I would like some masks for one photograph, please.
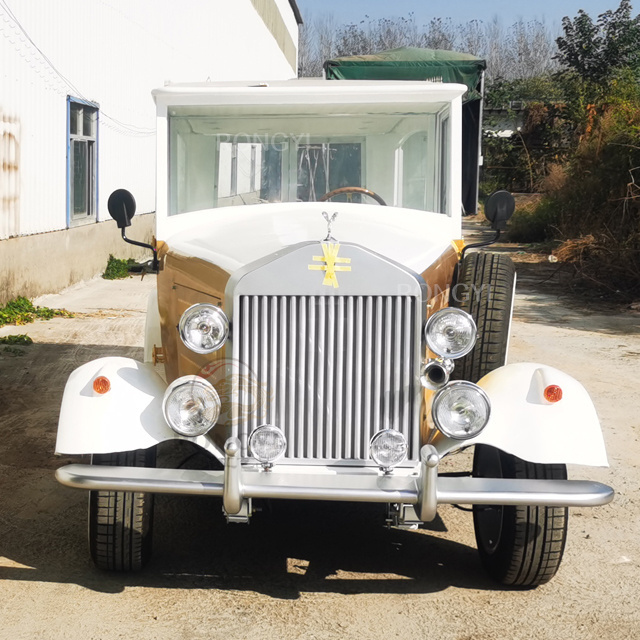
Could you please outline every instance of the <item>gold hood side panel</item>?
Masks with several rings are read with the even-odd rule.
[[[427,296],[428,302],[427,313],[428,317],[441,308],[447,306],[449,297],[449,291],[453,276],[454,271],[459,259],[459,255],[453,244],[443,252],[440,257],[431,264],[421,275],[427,285]]]
[[[165,357],[165,370],[168,383],[183,375],[201,375],[207,379],[226,355],[224,347],[213,354],[197,354],[188,349],[180,339],[177,327],[181,316],[187,308],[197,303],[208,302],[224,309],[224,291],[230,275],[217,266],[203,259],[185,256],[170,251],[164,257],[162,267],[158,277],[158,295],[162,340]],[[209,436],[220,450],[231,433],[229,425],[220,422],[209,432]],[[223,404],[229,401],[226,388],[220,388],[220,382],[214,384],[223,402],[222,415],[228,414],[228,409]]]
[[[230,274],[215,265],[199,258],[187,257],[170,251],[164,258],[163,267],[158,276],[158,296],[163,347],[166,361],[165,365],[168,384],[180,376],[199,374],[204,367],[225,357],[224,348],[214,354],[202,355],[190,351],[181,341],[177,328],[181,316],[187,308],[196,303],[208,302],[224,309],[224,291]]]
[[[459,259],[459,252],[452,244],[430,267],[421,274],[427,285],[428,289],[427,317],[449,305],[450,288],[455,268]],[[424,388],[421,413],[420,436],[420,446],[429,443],[436,432],[430,414],[432,399],[436,392]],[[426,360],[437,356],[427,348],[425,354]]]

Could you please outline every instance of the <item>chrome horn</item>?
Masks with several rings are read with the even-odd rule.
[[[420,380],[423,387],[433,390],[437,390],[445,386],[449,381],[450,376],[455,366],[453,361],[448,359],[431,359],[423,367]]]

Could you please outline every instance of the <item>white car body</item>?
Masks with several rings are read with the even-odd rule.
[[[607,459],[597,414],[585,389],[568,375],[542,364],[512,364],[496,369],[477,382],[491,400],[491,415],[482,433],[466,441],[435,434],[434,426],[416,427],[431,399],[418,384],[420,359],[427,357],[424,343],[418,344],[398,401],[394,396],[396,416],[402,413],[412,455],[390,473],[369,459],[365,441],[344,445],[352,454],[330,458],[336,442],[314,444],[322,454],[306,455],[312,448],[308,441],[271,468],[252,458],[245,442],[262,418],[247,426],[231,422],[198,437],[186,438],[170,427],[162,410],[168,385],[181,375],[201,373],[207,360],[188,352],[175,328],[186,307],[203,302],[220,306],[231,319],[234,358],[239,352],[239,289],[254,281],[256,305],[286,298],[286,291],[306,291],[313,300],[343,292],[355,299],[364,291],[382,301],[391,297],[393,273],[405,284],[394,293],[430,302],[402,317],[420,341],[424,319],[448,302],[450,275],[461,249],[461,107],[465,86],[419,82],[340,82],[320,80],[246,84],[169,86],[154,92],[158,114],[157,249],[162,265],[158,295],[150,298],[144,364],[125,358],[104,358],[81,366],[70,376],[63,399],[56,448],[58,454],[100,454],[150,448],[164,441],[190,439],[225,464],[225,471],[200,472],[73,465],[57,471],[61,483],[97,490],[197,493],[221,496],[228,517],[248,517],[248,500],[265,497],[370,501],[414,505],[420,520],[433,519],[438,502],[470,502],[542,505],[601,505],[612,499],[612,490],[596,483],[542,480],[542,484],[511,490],[507,483],[474,490],[473,479],[437,479],[437,464],[441,457],[473,444],[490,445],[531,462],[606,466]],[[324,153],[324,184],[355,155],[360,186],[374,189],[389,206],[356,202],[318,202],[316,161]],[[333,368],[352,372],[330,346],[343,335],[328,329],[315,355],[319,377],[334,385]],[[323,409],[338,401],[352,404],[354,399],[340,397],[340,376],[334,391],[319,390],[322,434],[338,427],[342,409]],[[332,290],[314,270],[332,270],[317,254],[329,243],[347,265],[332,272]],[[278,371],[260,360],[282,403],[280,418],[289,410],[285,396],[295,388],[296,380],[277,381]],[[314,397],[313,376],[298,387],[300,403]],[[543,399],[548,385],[560,385],[564,398],[555,404]],[[111,391],[102,395],[91,388],[98,375],[111,380]],[[159,352],[167,359],[167,381],[162,379],[152,364]],[[304,409],[305,438],[314,437],[313,411]],[[358,389],[374,374],[359,360]],[[346,424],[332,436],[358,439]],[[298,437],[292,417],[286,427],[289,439]],[[267,313],[281,321],[279,301]],[[364,354],[370,365],[379,356]],[[411,356],[409,338],[403,352]],[[296,201],[306,192],[310,201]],[[388,326],[389,336],[400,331]]]

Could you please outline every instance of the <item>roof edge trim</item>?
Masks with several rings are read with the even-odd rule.
[[[297,4],[296,0],[289,0],[289,3],[293,12],[298,25],[304,24],[301,13]]]

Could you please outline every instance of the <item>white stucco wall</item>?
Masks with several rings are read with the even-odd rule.
[[[155,108],[150,91],[168,81],[277,80],[296,76],[295,63],[286,57],[251,0],[183,0],[179,3],[164,0],[33,0],[6,0],[13,17],[0,4],[0,125],[0,137],[12,147],[6,153],[17,154],[15,167],[4,172],[1,182],[0,238],[59,230],[67,227],[67,95],[99,103],[100,109],[98,160],[98,220],[107,219],[107,196],[121,186],[134,192],[140,213],[155,211]],[[273,0],[293,41],[297,45],[297,25],[288,0]]]

